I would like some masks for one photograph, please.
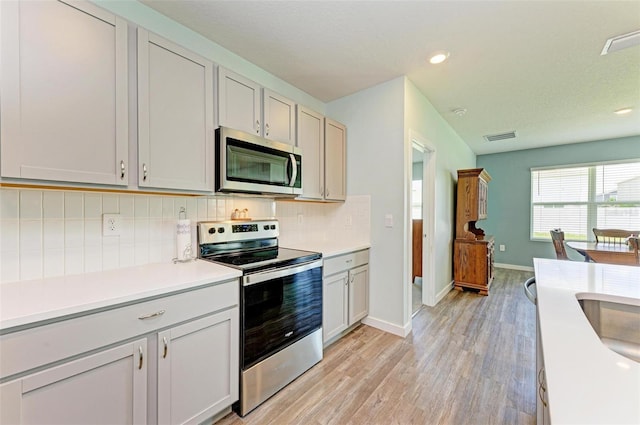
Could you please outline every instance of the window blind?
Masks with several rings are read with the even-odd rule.
[[[586,165],[566,166],[562,168],[536,169],[531,170],[531,224],[530,235],[532,239],[550,240],[549,229],[561,228],[565,233],[565,238],[569,240],[594,240],[593,228],[610,228],[632,230],[640,230],[640,162],[626,162],[622,163],[603,163]]]

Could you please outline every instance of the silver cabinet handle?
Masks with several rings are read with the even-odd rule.
[[[163,342],[164,346],[163,353],[163,358],[166,358],[168,350],[168,342],[166,337],[163,337]]]
[[[138,317],[139,320],[144,320],[156,317],[161,316],[164,314],[165,314],[165,310],[161,310],[156,312],[144,315]]]
[[[121,160],[120,163],[120,169],[121,173],[120,176],[121,180],[123,180],[125,176],[125,165],[124,160]]]
[[[265,135],[268,136],[269,134],[269,132],[270,128],[268,123],[266,124],[265,125]]]
[[[321,185],[319,191],[321,196],[324,196],[324,191],[322,186]]]
[[[259,134],[260,132],[260,124],[259,120],[256,120],[256,133]]]
[[[143,163],[143,181],[146,181],[147,179],[147,177],[148,173],[146,164]]]
[[[345,285],[346,286],[348,286],[349,281],[348,277],[344,279]]]
[[[141,345],[139,348],[139,363],[138,368],[139,370],[142,369],[143,363],[143,350]]]

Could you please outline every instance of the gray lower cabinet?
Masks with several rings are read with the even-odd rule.
[[[123,424],[198,424],[228,409],[238,398],[239,320],[239,285],[237,279],[117,308],[3,334],[0,339],[0,424],[96,423]]]
[[[237,373],[239,366],[239,356],[237,352],[239,345],[238,310],[235,308],[178,326],[158,334],[158,424],[201,423],[229,406],[238,399],[238,384]]]
[[[336,340],[346,331],[368,315],[369,299],[369,250],[366,249],[324,259],[323,271],[323,341],[325,345]]]
[[[0,386],[0,397],[1,403],[0,423],[7,424],[77,424],[86,423],[139,424],[146,423],[147,405],[147,366],[145,360],[147,349],[147,339],[134,341],[31,374]]]

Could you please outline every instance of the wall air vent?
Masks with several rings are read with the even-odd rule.
[[[603,55],[630,47],[640,45],[640,30],[613,37],[607,40],[603,49],[600,55]]]
[[[510,131],[510,132],[501,133],[501,134],[488,135],[482,136],[489,142],[504,140],[516,138],[516,132],[514,131]]]

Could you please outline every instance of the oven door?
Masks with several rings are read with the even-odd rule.
[[[317,330],[322,327],[322,260],[282,269],[277,269],[243,276],[241,310],[241,368],[245,370],[271,355]]]
[[[299,149],[290,145],[269,140],[247,133],[224,127],[220,127],[216,132],[216,141],[218,165],[218,173],[216,179],[216,190],[226,192],[274,193],[295,195],[302,193],[302,157]]]

